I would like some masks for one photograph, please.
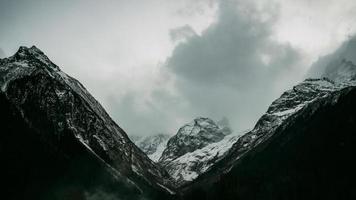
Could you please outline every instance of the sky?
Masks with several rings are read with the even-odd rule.
[[[350,0],[199,0],[102,0],[64,0],[60,1],[42,0],[0,0],[0,54],[13,55],[20,45],[30,46],[35,45],[65,72],[79,80],[99,101],[118,124],[130,135],[150,135],[160,133],[175,134],[179,127],[199,116],[209,117],[217,121],[224,117],[228,118],[233,129],[237,134],[253,127],[258,118],[267,110],[268,105],[284,91],[305,78],[305,74],[309,68],[319,57],[331,53],[355,33],[356,9],[356,1]]]

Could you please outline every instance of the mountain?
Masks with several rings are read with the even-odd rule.
[[[192,183],[181,187],[183,199],[278,199],[356,199],[356,185],[354,181],[356,177],[354,157],[356,137],[356,82],[351,80],[340,82],[335,82],[323,77],[323,79],[308,79],[286,92],[278,99],[274,101],[252,130],[241,137],[233,145],[226,155]]]
[[[191,122],[185,125],[178,130],[177,134],[170,138],[167,144],[167,148],[163,152],[159,162],[166,163],[179,157],[189,152],[193,152],[194,150],[202,148],[206,146],[211,143],[217,142],[221,140],[225,137],[224,133],[214,121],[208,118],[199,117],[195,119]]]
[[[174,178],[176,186],[181,186],[190,182],[196,179],[199,175],[204,173],[206,171],[223,157],[237,140],[239,137],[239,135],[231,134],[224,137],[221,141],[212,143],[202,148],[187,153],[163,165],[164,167],[170,174]]]
[[[198,117],[191,122],[185,125],[178,130],[177,134],[172,137],[168,140],[167,145],[162,154],[158,162],[165,168],[175,181],[177,186],[179,186],[195,179],[200,174],[206,171],[215,162],[220,159],[233,143],[236,140],[237,136],[233,135],[230,136],[231,130],[228,126],[227,118],[217,123],[208,118]]]
[[[142,137],[138,139],[135,140],[135,144],[152,160],[155,162],[157,162],[161,156],[163,152],[166,147],[168,140],[170,137],[170,135],[162,134],[157,134],[157,135]]]
[[[0,107],[1,111],[0,120],[1,133],[0,145],[2,180],[4,184],[1,190],[1,194],[4,199],[84,199],[88,196],[100,191],[100,193],[109,193],[120,199],[167,198],[174,193],[169,174],[151,160],[137,147],[131,142],[126,134],[110,117],[102,107],[77,80],[62,72],[58,66],[53,63],[38,48],[34,46],[30,48],[21,47],[15,55],[0,60]]]

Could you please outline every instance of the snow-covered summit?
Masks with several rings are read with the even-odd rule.
[[[198,117],[191,122],[187,124],[180,128],[176,135],[169,139],[168,144],[167,142],[167,147],[162,154],[162,156],[158,162],[166,163],[175,159],[189,152],[192,152],[196,150],[204,147],[212,143],[217,142],[221,140],[225,137],[225,133],[222,128],[217,125],[214,121],[208,118]]]
[[[8,84],[11,81],[25,76],[35,72],[37,70],[43,70],[50,74],[54,72],[60,72],[59,67],[52,63],[46,55],[40,50],[37,47],[33,46],[30,48],[21,46],[17,52],[13,56],[6,58],[0,60],[0,71],[1,75],[0,79],[0,83],[2,91],[5,91]]]
[[[175,135],[168,140],[167,146],[163,152],[159,162],[175,180],[175,184],[179,186],[196,178],[202,173],[204,172],[224,155],[236,140],[237,140],[238,136],[231,134],[231,130],[227,119],[224,119],[216,123],[212,119],[200,117],[198,117],[191,122],[181,127],[176,135]]]

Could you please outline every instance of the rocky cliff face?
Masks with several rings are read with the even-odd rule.
[[[183,188],[186,199],[193,199],[198,197],[202,199],[315,199],[325,199],[355,197],[355,185],[353,181],[356,175],[352,168],[356,166],[350,163],[352,159],[352,152],[356,149],[353,144],[356,140],[356,83],[351,80],[336,83],[328,79],[308,79],[285,93],[271,105],[252,130],[238,139],[224,157],[192,184]]]
[[[102,107],[87,91],[78,81],[64,73],[39,50],[35,47],[21,47],[14,56],[0,60],[0,88],[1,128],[1,154],[7,161],[4,167],[8,175],[4,179],[9,183],[7,192],[16,199],[22,199],[16,195],[21,194],[30,199],[48,198],[53,199],[63,199],[64,194],[84,196],[87,191],[97,187],[89,187],[82,188],[85,184],[110,186],[112,190],[123,199],[141,198],[145,196],[166,195],[173,193],[169,175],[151,160],[129,140],[126,134],[109,116]],[[79,182],[71,184],[71,179]],[[43,191],[49,191],[46,195]]]

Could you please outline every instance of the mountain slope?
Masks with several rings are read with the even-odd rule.
[[[226,156],[193,183],[182,188],[184,192],[183,199],[300,199],[354,199],[356,195],[356,185],[354,181],[356,177],[353,153],[356,149],[355,145],[356,139],[356,90],[355,83],[351,81],[339,84],[327,79],[308,79],[285,93],[271,105],[265,115],[261,117],[253,130],[238,139]]]
[[[5,190],[12,199],[23,199],[19,195],[25,195],[27,199],[62,199],[68,193],[70,195],[85,196],[86,192],[101,186],[114,192],[121,198],[128,199],[159,196],[165,196],[172,192],[170,178],[168,174],[153,162],[138,148],[131,142],[124,131],[112,120],[101,106],[86,90],[78,81],[64,73],[43,54],[40,50],[33,46],[32,48],[21,47],[14,56],[0,60],[0,107],[2,111],[0,125],[2,129],[0,151],[1,156],[6,158],[7,163],[2,171],[9,172],[3,180],[10,183]],[[47,195],[42,191],[49,191]]]
[[[176,185],[179,186],[186,184],[196,179],[199,175],[204,173],[206,171],[223,157],[237,140],[240,136],[233,134],[225,136],[221,141],[209,144],[204,147],[185,154],[169,162],[164,166],[174,179],[176,181]]]

